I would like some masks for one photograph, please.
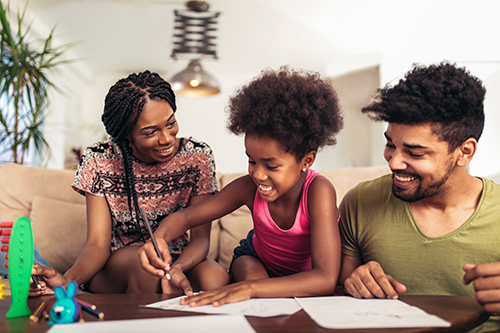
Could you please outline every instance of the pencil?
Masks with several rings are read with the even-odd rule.
[[[81,303],[79,303],[82,309],[96,316],[100,319],[104,318],[104,313],[97,310],[95,310],[88,306]]]
[[[89,307],[93,310],[96,310],[96,305],[91,304],[87,302],[83,301],[79,299],[74,298],[74,300],[78,303],[85,305]]]
[[[45,312],[44,310],[43,315],[47,320],[51,318],[50,317],[49,313],[53,305],[56,301],[56,297],[55,299],[54,297],[45,309]]]
[[[35,275],[32,275],[32,279],[33,281],[36,285],[39,290],[43,289],[42,288],[38,280]]]
[[[162,255],[160,251],[157,243],[152,230],[149,220],[148,220],[144,210],[143,208],[140,208],[142,214],[145,222],[153,244],[158,257],[162,260],[164,260]],[[166,276],[169,281],[170,279],[170,275],[166,270],[165,272]]]
[[[84,318],[83,317],[83,311],[80,305],[80,309],[79,322],[85,322]]]
[[[40,318],[41,317],[43,312],[44,312],[47,305],[45,302],[42,302],[36,311],[31,315],[30,316],[30,320],[35,321],[33,322],[38,322]]]

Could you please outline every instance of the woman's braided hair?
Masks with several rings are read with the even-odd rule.
[[[132,151],[128,137],[137,123],[146,102],[154,100],[164,100],[168,102],[174,112],[176,111],[175,96],[170,84],[164,80],[157,74],[147,70],[138,74],[134,73],[125,78],[119,80],[110,88],[106,96],[105,101],[104,112],[102,116],[102,121],[105,127],[106,131],[121,150],[123,158],[128,203],[132,221],[134,210],[139,217],[139,208],[135,186],[135,179],[133,169]],[[137,228],[137,233],[140,229],[141,228]]]

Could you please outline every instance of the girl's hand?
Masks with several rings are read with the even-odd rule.
[[[192,307],[200,306],[210,304],[214,306],[219,306],[225,304],[234,303],[248,300],[252,297],[252,293],[251,286],[248,280],[247,281],[239,282],[205,292],[200,292],[200,294],[194,296],[186,297],[180,300],[180,304],[185,305],[189,305]]]
[[[41,287],[41,289],[38,288],[34,282],[31,283],[28,295],[30,297],[46,295],[50,295],[54,294],[54,287],[58,285],[67,286],[70,280],[65,277],[59,273],[53,268],[42,266],[35,263],[32,270],[32,275],[36,275],[37,278]]]
[[[184,273],[175,265],[171,267],[169,272],[170,276],[170,280],[164,279],[161,280],[162,290],[162,294],[172,294],[192,296],[193,295],[193,291],[189,281]]]
[[[158,245],[159,250],[165,260],[161,260],[156,251],[153,244],[150,239],[146,244],[144,244],[138,252],[142,268],[149,273],[159,277],[163,279],[170,270],[171,257],[169,251],[168,246],[165,241],[162,237],[156,237],[156,241]]]

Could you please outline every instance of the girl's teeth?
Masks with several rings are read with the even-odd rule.
[[[258,186],[264,191],[270,191],[272,188],[272,186],[268,186],[260,185]]]

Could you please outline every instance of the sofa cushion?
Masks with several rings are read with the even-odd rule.
[[[59,200],[34,195],[31,213],[29,217],[32,225],[34,242],[42,255],[54,268],[63,273],[72,265],[85,244],[87,232],[86,221],[86,205]]]
[[[316,170],[321,174],[331,181],[335,188],[337,197],[337,206],[339,206],[344,196],[348,191],[359,183],[365,181],[377,178],[390,172],[389,166],[385,165],[383,166],[355,167],[347,168],[342,168],[322,170]]]
[[[7,220],[14,220],[21,216],[29,217],[33,198],[36,195],[68,202],[81,203],[85,204],[85,199],[71,188],[75,171],[65,170],[54,170],[9,163],[5,163],[0,166],[0,219]]]

